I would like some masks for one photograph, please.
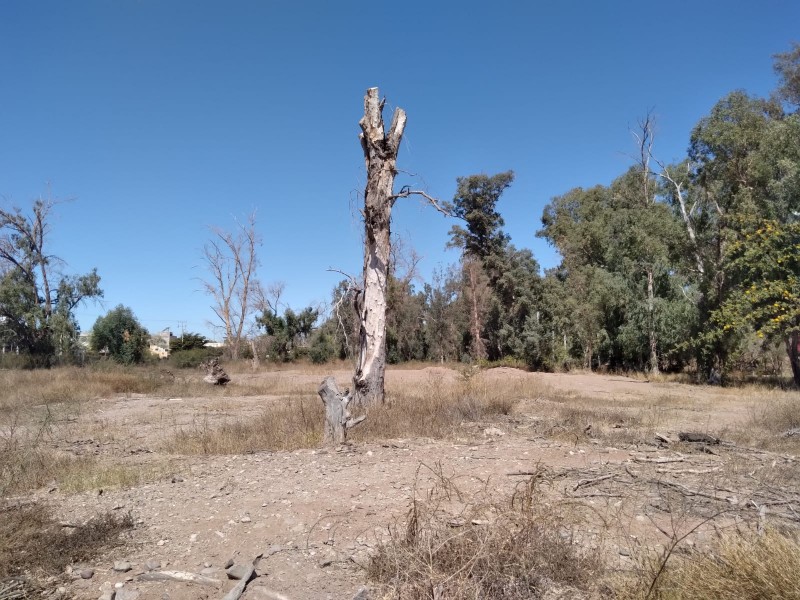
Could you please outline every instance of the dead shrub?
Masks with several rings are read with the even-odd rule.
[[[49,508],[41,504],[0,506],[0,579],[20,575],[55,575],[63,572],[67,565],[90,561],[101,552],[120,543],[120,534],[132,528],[134,524],[130,514],[119,516],[109,513],[98,516],[86,523],[74,528],[65,528],[55,521]]]
[[[510,600],[542,598],[548,592],[558,590],[573,599],[595,590],[598,576],[604,572],[604,566],[597,554],[591,555],[573,543],[572,523],[567,512],[544,502],[537,490],[537,476],[519,487],[518,492],[500,501],[478,500],[483,494],[476,495],[466,504],[459,502],[463,495],[452,482],[438,473],[437,483],[424,500],[415,497],[405,523],[390,527],[390,538],[380,546],[368,565],[368,577],[381,586],[387,597],[403,600],[418,599],[472,598]]]

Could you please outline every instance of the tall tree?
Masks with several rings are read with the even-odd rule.
[[[448,246],[462,249],[462,265],[467,293],[470,304],[470,331],[473,359],[480,360],[487,357],[486,342],[484,338],[484,322],[489,303],[486,284],[491,285],[502,275],[501,258],[509,238],[502,230],[504,222],[496,207],[501,195],[513,183],[514,175],[511,170],[491,176],[480,174],[457,178],[457,191],[447,208],[452,215],[463,220],[466,226],[455,225],[451,228]]]
[[[244,339],[251,324],[250,319],[259,287],[256,272],[259,265],[257,250],[261,243],[261,238],[256,229],[255,213],[251,213],[243,224],[238,222],[236,231],[227,231],[217,227],[211,229],[213,235],[203,248],[202,257],[210,277],[201,281],[206,292],[214,301],[212,308],[224,333],[227,352],[232,359],[237,359],[241,352]]]
[[[736,239],[738,223],[762,218],[782,220],[788,216],[793,195],[775,194],[771,174],[780,163],[761,160],[767,141],[781,124],[783,112],[777,103],[736,91],[721,99],[692,131],[689,158],[692,164],[691,183],[697,189],[698,238],[704,258],[705,271],[700,280],[700,328],[694,337],[699,367],[703,373],[724,373],[744,340],[741,329],[709,329],[713,315],[727,302],[731,294],[742,282],[739,278],[741,274],[731,269],[730,244]]]
[[[359,319],[359,350],[353,380],[353,398],[356,406],[367,406],[384,402],[384,380],[386,360],[386,314],[391,246],[391,212],[396,199],[416,195],[422,196],[437,209],[444,212],[434,199],[425,192],[404,187],[395,194],[393,190],[398,152],[407,120],[405,111],[399,107],[395,109],[389,131],[385,130],[383,116],[384,101],[380,100],[378,88],[368,88],[364,100],[364,114],[359,123],[361,130],[360,139],[366,165],[367,181],[364,196],[364,243],[363,288],[354,295],[354,303]]]
[[[49,252],[49,239],[52,211],[57,204],[56,200],[40,198],[33,202],[30,213],[26,214],[20,208],[0,209],[0,321],[3,325],[0,331],[4,343],[12,344],[23,352],[36,356],[39,363],[46,364],[57,358],[67,359],[77,346],[78,325],[73,313],[76,307],[87,300],[103,296],[99,285],[100,278],[95,270],[80,276],[70,276],[60,273],[61,260]]]
[[[774,70],[779,77],[779,86],[776,91],[776,96],[781,100],[795,106],[796,109],[800,109],[800,43],[794,42],[790,50],[784,53],[775,54]]]

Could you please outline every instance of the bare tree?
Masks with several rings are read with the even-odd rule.
[[[379,99],[378,88],[368,88],[364,100],[364,115],[359,122],[361,130],[360,139],[366,163],[367,181],[364,197],[363,215],[365,228],[364,249],[363,288],[354,294],[356,311],[359,317],[359,349],[353,381],[354,405],[363,407],[384,402],[384,379],[386,359],[386,300],[391,252],[390,221],[392,208],[396,199],[416,195],[423,197],[440,212],[448,214],[435,199],[423,191],[403,187],[397,194],[393,192],[394,179],[398,171],[396,161],[407,119],[405,111],[399,107],[395,109],[389,131],[385,131],[382,113],[385,101]]]
[[[232,232],[216,227],[210,228],[214,236],[204,246],[202,256],[210,277],[202,281],[204,289],[214,300],[212,308],[224,331],[227,350],[231,358],[235,359],[239,357],[249,318],[254,307],[255,291],[259,286],[256,277],[256,270],[258,266],[257,249],[261,244],[261,239],[256,230],[255,213],[251,213],[244,224],[237,221],[237,229]]]
[[[654,138],[655,122],[652,113],[648,111],[645,117],[638,121],[638,130],[632,132],[639,150],[639,155],[637,159],[638,165],[642,179],[641,197],[642,203],[645,207],[655,204],[655,196],[652,178],[653,174],[650,168]],[[654,376],[660,373],[658,358],[658,339],[656,331],[655,313],[654,278],[655,264],[651,261],[644,260],[643,266],[647,279],[648,342],[649,348],[649,371]]]

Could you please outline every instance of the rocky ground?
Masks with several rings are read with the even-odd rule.
[[[232,456],[166,456],[158,448],[166,435],[212,409],[218,421],[255,414],[270,398],[249,396],[220,400],[141,397],[110,398],[84,407],[64,444],[75,451],[101,454],[111,463],[153,465],[152,481],[129,489],[103,489],[72,495],[50,487],[34,494],[54,506],[65,526],[79,524],[106,511],[131,514],[136,524],[123,545],[92,564],[75,564],[55,586],[63,587],[63,597],[127,600],[220,598],[238,583],[225,572],[227,567],[241,568],[256,561],[256,576],[247,586],[242,599],[341,599],[379,597],[366,580],[364,567],[375,547],[386,539],[390,525],[404,521],[414,496],[420,498],[443,477],[464,489],[500,497],[538,471],[552,500],[563,499],[591,508],[599,519],[584,524],[576,541],[591,551],[603,553],[615,568],[630,569],[641,547],[667,544],[675,530],[676,505],[682,503],[681,532],[692,528],[717,510],[730,512],[713,526],[768,518],[790,523],[798,494],[792,480],[769,478],[769,473],[797,472],[793,454],[752,450],[735,444],[679,443],[679,431],[726,431],[746,424],[753,409],[751,397],[730,391],[599,375],[545,375],[498,368],[482,376],[519,383],[520,401],[514,411],[497,422],[468,424],[450,440],[406,439],[354,444],[336,449],[311,449]],[[558,422],[571,402],[577,409],[613,416],[578,434]],[[406,385],[430,385],[433,378],[458,378],[455,372],[427,369],[394,371],[389,376]],[[290,371],[262,375],[303,385],[320,380],[319,375]],[[701,526],[686,539],[689,544],[705,545],[714,528]],[[637,414],[637,432],[625,432],[626,425],[614,423],[613,414]],[[195,577],[192,583],[168,577]]]

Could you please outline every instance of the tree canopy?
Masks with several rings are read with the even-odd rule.
[[[91,347],[95,352],[106,354],[113,360],[122,364],[132,364],[140,362],[144,359],[149,337],[147,330],[141,325],[131,309],[122,305],[118,305],[104,316],[97,318],[91,332]]]

